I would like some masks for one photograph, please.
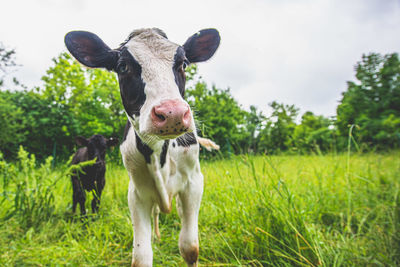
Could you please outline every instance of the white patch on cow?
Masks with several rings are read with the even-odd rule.
[[[134,32],[131,39],[125,45],[125,46],[142,68],[142,78],[145,84],[146,101],[141,108],[139,119],[138,128],[135,127],[139,135],[145,139],[149,137],[145,135],[156,132],[150,116],[153,107],[159,105],[162,101],[169,100],[173,100],[177,99],[187,104],[180,94],[179,89],[175,81],[175,77],[173,72],[174,58],[178,45],[161,36],[153,29],[142,29]],[[194,120],[192,115],[191,124],[188,131],[190,132],[195,130]]]

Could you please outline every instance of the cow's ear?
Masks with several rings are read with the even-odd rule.
[[[211,58],[214,54],[218,47],[220,43],[220,37],[219,32],[215,29],[204,29],[193,35],[187,40],[183,46],[185,51],[186,56],[189,62],[193,63],[205,61]]]
[[[107,139],[107,146],[110,147],[115,146],[119,143],[119,139],[117,138],[111,138]]]
[[[118,60],[119,52],[111,49],[96,35],[90,32],[82,31],[72,31],[65,35],[65,43],[67,48],[70,52],[79,62],[88,67],[97,68],[105,68],[109,70],[113,70],[116,65]]]
[[[89,142],[88,139],[84,138],[86,137],[81,136],[77,136],[76,138],[75,136],[75,141],[78,146],[87,146]]]

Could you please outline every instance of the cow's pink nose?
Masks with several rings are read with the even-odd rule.
[[[157,133],[164,135],[170,135],[179,134],[187,131],[190,126],[191,122],[191,114],[189,106],[184,102],[180,100],[168,100],[161,103],[160,105],[153,107],[151,114],[151,118],[154,126],[155,126]]]

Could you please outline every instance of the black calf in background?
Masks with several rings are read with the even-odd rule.
[[[82,172],[76,171],[71,177],[73,189],[73,205],[72,210],[74,214],[78,203],[79,203],[82,216],[86,214],[85,206],[86,196],[85,190],[89,191],[93,191],[93,199],[91,203],[93,213],[98,212],[100,201],[102,191],[105,185],[105,174],[106,168],[105,155],[107,147],[118,145],[118,138],[112,138],[108,139],[100,135],[94,135],[88,139],[81,136],[76,137],[75,140],[78,145],[83,147],[78,149],[73,158],[71,164],[76,164],[96,158],[96,163],[90,166],[86,166],[82,168]]]

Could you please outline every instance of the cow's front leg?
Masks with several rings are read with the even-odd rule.
[[[177,200],[177,206],[179,215],[181,218],[181,222],[182,226],[179,238],[179,246],[180,252],[182,256],[185,260],[188,266],[192,266],[194,267],[198,265],[199,246],[198,237],[198,216],[203,190],[203,177],[201,173],[197,173],[190,178],[186,188],[178,195]]]
[[[86,214],[85,204],[86,198],[86,194],[84,189],[83,189],[78,176],[72,176],[71,178],[73,189],[73,201],[72,212],[75,213],[76,207],[79,202],[80,207],[81,215],[85,216]]]
[[[158,206],[159,205],[154,205],[153,210],[153,223],[154,239],[160,240],[161,236],[160,237],[159,224],[159,216],[160,210]]]
[[[102,178],[104,179],[101,179],[95,183],[95,188],[93,192],[93,199],[91,203],[92,211],[93,213],[97,213],[98,212],[101,198],[101,195],[105,185],[105,178]],[[104,177],[104,173],[103,176]]]
[[[137,267],[152,266],[153,254],[151,244],[151,213],[153,204],[150,199],[146,200],[140,198],[134,188],[132,181],[130,181],[128,195],[128,200],[134,232],[133,248],[132,257],[132,266]]]
[[[159,206],[162,212],[166,213],[170,213],[171,212],[171,208],[172,196],[169,195],[166,188],[164,179],[161,172],[162,166],[161,168],[160,161],[157,155],[153,154],[151,157],[151,164],[147,164],[150,172],[153,177],[158,194],[160,199]]]

